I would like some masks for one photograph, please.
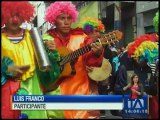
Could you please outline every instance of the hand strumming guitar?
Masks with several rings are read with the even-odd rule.
[[[92,43],[91,46],[93,48],[91,48],[94,54],[95,54],[99,56],[101,55],[103,46],[101,46],[103,45],[97,42],[96,43]]]

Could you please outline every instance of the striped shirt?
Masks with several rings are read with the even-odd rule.
[[[157,59],[154,63],[150,64],[147,65],[149,66],[151,70],[153,75],[156,75],[159,71],[158,64],[159,66],[159,59]]]
[[[149,66],[151,70],[153,75],[155,74],[156,70],[156,64],[154,63],[152,64],[148,64],[148,66]]]
[[[18,43],[23,39],[24,35],[24,30],[21,35],[22,36],[14,37],[8,37],[10,36],[7,37],[11,42],[16,44],[17,43]]]

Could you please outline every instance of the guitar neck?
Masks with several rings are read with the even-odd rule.
[[[116,42],[116,41],[121,39],[122,37],[122,33],[120,31],[116,30],[116,31],[111,32],[102,36],[102,37],[92,43],[97,42],[101,43],[99,44],[105,45]],[[79,49],[78,49],[75,51],[64,57],[60,63],[60,65],[63,65],[68,62],[73,60],[86,53],[90,51],[91,50],[91,46],[90,45],[92,44],[89,44],[85,46]]]
[[[63,65],[70,61],[71,61],[86,53],[90,51],[91,49],[90,43],[89,45],[87,45],[81,48],[76,50],[63,58],[63,59],[60,63],[60,65]]]

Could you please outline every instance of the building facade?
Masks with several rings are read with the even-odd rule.
[[[79,18],[76,24],[73,25],[73,27],[78,27],[78,23],[85,17],[93,17],[101,19],[106,28],[106,33],[107,33],[116,29],[117,29],[123,32],[123,37],[122,41],[117,45],[122,46],[127,46],[127,44],[131,42],[137,37],[141,35],[146,33],[150,33],[154,32],[153,23],[153,18],[156,12],[158,11],[159,3],[158,1],[142,1],[144,2],[138,1],[72,1],[73,4],[75,4],[77,8],[80,13]],[[33,2],[33,3],[36,7],[36,16],[34,20],[34,26],[39,28],[42,34],[52,27],[49,23],[45,22],[44,17],[45,11],[48,6],[55,1],[40,1],[38,2]]]
[[[117,46],[126,46],[131,42],[137,37],[146,33],[151,33],[155,32],[153,26],[153,17],[154,17],[156,12],[158,11],[159,3],[158,1],[142,1],[144,2],[136,1],[99,1],[98,8],[99,6],[98,11],[96,14],[98,14],[98,18],[100,18],[103,22],[106,28],[106,32],[109,32],[114,30],[117,29],[123,32],[123,38]],[[82,1],[80,2],[77,1],[73,3],[78,6],[79,11],[80,10],[81,10],[89,4],[89,2]]]

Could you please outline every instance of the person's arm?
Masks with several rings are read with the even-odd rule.
[[[1,85],[4,85],[9,77],[17,77],[21,76],[24,72],[28,70],[30,67],[29,65],[22,66],[18,66],[14,65],[14,64],[13,60],[7,57],[3,57],[1,61],[2,64],[1,69],[1,76],[2,74],[1,81]]]
[[[131,85],[130,82],[127,86],[123,87],[124,92],[125,91],[132,86]]]
[[[47,33],[46,33],[42,35],[42,39],[44,42],[45,47],[48,54],[49,59],[55,61],[60,61],[60,55],[56,49],[56,45],[54,41],[54,37],[50,35]]]
[[[1,62],[1,66],[2,64],[1,69],[1,76],[2,74],[1,79],[1,85],[4,85],[6,82],[8,77],[11,76],[9,77],[13,76],[13,73],[9,72],[8,70],[8,66],[13,66],[14,65],[13,60],[9,59],[11,58],[6,57],[2,57]]]
[[[143,89],[142,85],[137,86],[139,87],[138,90],[136,90],[132,89],[132,92],[136,92],[138,96],[139,94],[139,96],[143,95]]]
[[[99,67],[101,64],[103,59],[103,55],[104,49],[100,49],[96,51],[96,47],[89,52],[83,55],[83,61],[84,61],[86,66],[93,67]],[[92,39],[88,37],[89,38],[85,39],[85,45],[90,44],[92,43]],[[96,46],[94,43],[93,46],[93,47]],[[101,47],[99,46],[97,44],[97,47]]]
[[[42,35],[42,40],[43,40],[45,45],[47,48],[47,50],[51,50],[52,51],[56,49],[56,46],[54,42],[54,38],[50,35],[47,33],[46,33]]]
[[[135,90],[135,92],[139,95],[141,95],[141,92]]]
[[[138,91],[135,92],[139,95],[143,95],[144,89],[143,90],[143,85],[141,84],[140,83]]]

